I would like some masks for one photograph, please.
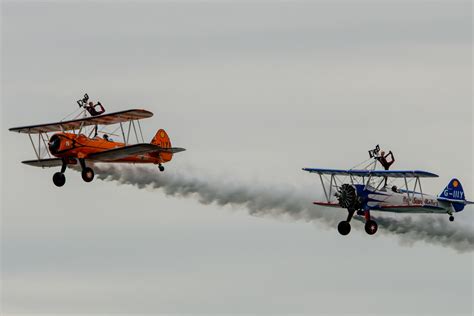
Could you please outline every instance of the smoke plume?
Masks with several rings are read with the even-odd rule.
[[[203,204],[214,204],[221,206],[245,207],[252,216],[282,216],[297,220],[320,223],[335,227],[339,221],[345,217],[343,213],[330,209],[313,205],[314,193],[288,185],[267,185],[252,183],[243,183],[236,180],[231,176],[228,180],[204,175],[199,176],[177,171],[169,171],[158,174],[153,170],[143,167],[132,167],[109,165],[95,165],[98,179],[136,186],[139,190],[143,188],[158,189],[168,195],[177,197],[194,198]],[[451,248],[459,252],[474,251],[474,234],[468,227],[448,222],[444,216],[428,215],[420,216],[416,219],[399,216],[395,218],[376,214],[376,219],[379,226],[378,234],[392,234],[398,236],[402,244],[409,245],[422,240],[427,243]],[[364,221],[360,217],[354,216],[354,220]]]

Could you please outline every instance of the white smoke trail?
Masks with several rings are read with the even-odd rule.
[[[313,197],[309,193],[288,185],[274,185],[268,186],[251,183],[240,183],[235,181],[212,178],[205,175],[199,177],[177,171],[160,173],[145,167],[131,167],[111,165],[95,165],[98,179],[132,185],[141,188],[161,189],[165,194],[172,196],[196,198],[201,204],[208,204],[215,203],[221,206],[227,205],[245,207],[251,215],[262,216],[288,216],[296,220],[312,221],[324,223],[334,227],[341,219],[341,213],[330,209],[316,206],[311,203]],[[446,217],[424,216],[416,220],[409,217],[394,218],[390,217],[376,217],[379,228],[378,234],[389,233],[399,236],[402,244],[410,245],[416,242],[421,241],[454,249],[459,252],[474,251],[474,233],[468,228],[447,222]],[[363,220],[354,216],[355,219]]]

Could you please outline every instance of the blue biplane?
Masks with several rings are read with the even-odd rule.
[[[370,212],[375,211],[402,213],[429,213],[448,214],[450,222],[454,220],[454,213],[462,211],[467,204],[473,204],[473,202],[467,201],[460,180],[453,178],[438,196],[423,193],[421,185],[421,178],[434,178],[439,176],[433,173],[417,170],[375,170],[377,165],[377,156],[371,156],[369,165],[362,169],[350,169],[346,170],[313,168],[302,168],[308,172],[318,174],[324,191],[325,201],[315,201],[314,204],[324,206],[346,208],[348,212],[347,219],[339,223],[338,230],[341,235],[346,235],[350,233],[351,227],[350,222],[354,214],[365,216],[365,230],[370,235],[375,234],[378,228],[376,221],[371,219]],[[398,180],[403,180],[400,188],[393,184]],[[390,180],[389,185],[386,180]]]

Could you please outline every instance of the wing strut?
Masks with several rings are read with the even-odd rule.
[[[43,135],[43,132],[39,132],[37,141],[34,140],[31,133],[28,132],[27,134],[36,156],[37,160],[41,160],[44,157],[48,156],[51,158],[46,141]],[[44,147],[43,149],[41,148]]]
[[[37,152],[37,148],[36,148],[33,140],[30,133],[28,133],[29,138],[35,153],[37,158],[38,158],[39,161],[41,159],[38,150]]]
[[[125,143],[128,144],[129,142],[130,135],[131,129],[131,125],[132,121],[130,119],[128,129],[127,138]]]
[[[123,139],[124,144],[127,145],[127,143],[124,130],[122,122],[118,123],[120,124],[120,128],[122,133]]]
[[[142,142],[145,143],[145,140],[144,139],[142,130],[141,125],[139,120],[137,120],[138,127],[140,134]]]
[[[44,138],[43,133],[39,133],[40,136],[43,144],[45,148],[45,152],[47,153],[48,157],[52,158],[51,157],[51,154],[50,153],[45,139]],[[40,145],[39,148],[41,148]]]
[[[332,196],[332,184],[334,179],[334,175],[331,175],[330,179],[329,192],[329,197],[330,199]],[[329,201],[329,200],[328,198],[328,203]]]
[[[424,205],[424,200],[422,188],[420,179],[419,178],[418,176],[416,179],[418,181],[418,185],[420,190],[422,201],[422,205]]]
[[[408,198],[407,201],[408,205],[411,205],[410,196],[409,188],[408,185],[407,181],[406,176],[402,177],[404,178],[405,186],[406,186],[406,190]]]
[[[364,190],[367,190],[368,185],[369,186],[372,176],[373,175],[369,174],[367,181],[365,184]]]
[[[326,197],[328,203],[330,202],[329,199],[325,186],[323,179],[321,174],[319,174],[320,179],[322,187],[323,187],[324,193]]]

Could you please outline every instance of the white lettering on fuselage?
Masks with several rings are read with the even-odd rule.
[[[403,198],[403,202],[407,204],[409,203],[413,205],[421,205],[438,206],[438,202],[437,200],[429,199],[427,198],[423,200],[423,199],[417,197],[411,198],[410,199],[405,196]]]

